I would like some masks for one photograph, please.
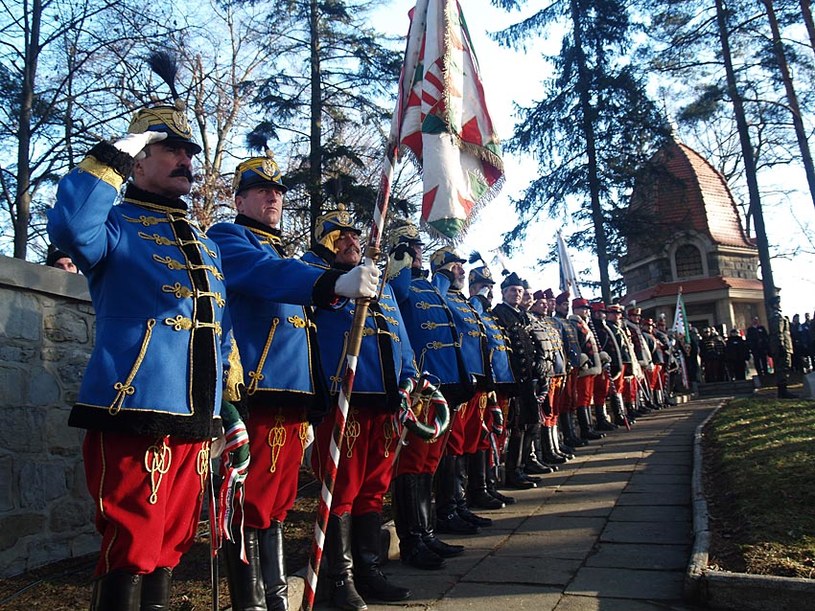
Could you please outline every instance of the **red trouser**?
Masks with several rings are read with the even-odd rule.
[[[609,389],[611,381],[608,373],[604,371],[604,372],[596,376],[594,381],[593,398],[594,406],[601,407],[605,405],[606,399],[609,393]]]
[[[593,398],[595,375],[585,375],[576,379],[575,384],[575,394],[572,402],[573,410],[579,407],[583,407],[590,406]]]
[[[187,442],[165,437],[151,437],[89,430],[86,434],[83,445],[83,455],[88,489],[96,505],[96,528],[102,535],[101,553],[95,570],[95,576],[102,576],[114,570],[121,570],[135,574],[146,574],[163,567],[174,568],[193,543],[207,482],[209,462],[209,441]]]
[[[649,383],[650,390],[655,390],[660,388],[660,378],[662,370],[662,366],[658,363],[654,363],[652,371],[647,374]]]
[[[408,432],[405,440],[407,445],[402,446],[396,466],[396,475],[410,474],[435,473],[437,467],[443,453],[449,433],[449,429],[438,439],[428,442],[416,436],[413,432]],[[435,418],[435,409],[431,406],[420,415],[419,419],[426,424],[432,423]]]
[[[633,375],[632,365],[629,363],[625,363],[625,383],[623,395],[624,402],[630,404],[635,404],[637,399],[638,381]]]
[[[489,446],[488,440],[486,447],[481,448],[482,442],[484,435],[483,425],[487,402],[487,393],[483,391],[478,391],[470,400],[466,405],[463,416],[464,420],[464,435],[463,454],[473,454],[480,449],[487,449]]]
[[[544,423],[547,427],[557,424],[557,418],[561,412],[562,402],[562,397],[565,390],[566,375],[549,378],[548,398],[551,409],[551,414]]]
[[[273,521],[284,522],[288,511],[293,505],[296,497],[299,469],[303,456],[308,428],[305,410],[260,407],[254,409],[246,423],[250,444],[251,459],[245,484],[244,510],[246,527],[267,530]]]
[[[331,513],[338,516],[349,512],[353,515],[382,512],[383,497],[389,487],[393,474],[393,463],[398,440],[393,422],[393,415],[368,409],[360,409],[350,406],[346,427],[346,434],[340,449],[339,466],[336,476]],[[312,457],[312,467],[319,478],[323,480],[326,461],[330,459],[329,449],[336,413],[332,411],[315,431],[315,442]]]
[[[444,453],[448,455],[460,456],[464,454],[465,442],[465,431],[467,411],[467,403],[463,403],[455,413],[451,412],[451,422]]]

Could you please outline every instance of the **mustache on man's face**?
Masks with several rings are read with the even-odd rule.
[[[179,167],[171,172],[170,177],[175,177],[179,176],[186,177],[191,184],[194,181],[192,172],[187,168],[183,167]]]

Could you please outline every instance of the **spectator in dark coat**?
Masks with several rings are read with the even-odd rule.
[[[741,335],[737,329],[733,328],[730,332],[725,348],[725,359],[730,380],[746,380],[746,363],[750,357],[750,352],[746,341]]]

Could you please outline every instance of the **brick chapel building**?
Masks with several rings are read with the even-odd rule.
[[[634,188],[628,209],[655,229],[642,237],[627,240],[627,254],[622,262],[621,269],[627,292],[624,303],[636,302],[647,316],[655,318],[664,313],[671,325],[675,309],[677,294],[681,288],[689,321],[698,328],[709,325],[745,329],[757,315],[766,323],[761,281],[758,277],[759,260],[757,248],[744,230],[737,207],[723,175],[694,150],[679,142],[671,141],[656,154]]]

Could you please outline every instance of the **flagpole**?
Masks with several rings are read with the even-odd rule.
[[[302,611],[311,611],[313,608],[328,522],[333,499],[333,491],[339,464],[340,452],[345,435],[347,417],[352,393],[364,326],[371,300],[366,298],[356,299],[354,317],[349,336],[346,357],[346,367],[340,391],[328,456],[323,472],[321,492],[319,500],[311,552],[305,583],[303,599],[301,607]],[[380,245],[390,197],[392,179],[397,157],[397,149],[393,148],[386,154],[383,164],[377,201],[366,249],[366,258],[376,262],[380,254]]]

